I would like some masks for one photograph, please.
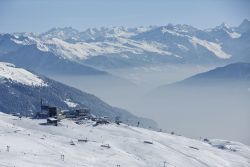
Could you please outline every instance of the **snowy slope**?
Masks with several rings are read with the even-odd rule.
[[[93,41],[97,41],[105,39],[105,38],[120,37],[128,38],[139,34],[150,30],[154,27],[152,26],[148,26],[150,27],[138,27],[134,28],[120,27],[116,27],[108,28],[104,27],[98,28],[89,28],[81,32],[71,27],[59,28],[53,28],[46,32],[40,35],[41,38],[46,40],[54,38],[62,39],[62,40],[70,42],[82,42]]]
[[[164,160],[166,166],[175,167],[250,167],[250,147],[237,142],[218,140],[211,140],[210,144],[205,142],[165,133],[152,131],[140,128],[132,127],[122,124],[120,126],[113,124],[93,127],[91,121],[85,124],[79,125],[67,120],[63,120],[58,127],[38,125],[46,120],[33,120],[26,118],[19,119],[12,116],[0,113],[0,166],[7,167],[30,167],[81,167],[107,167],[120,165],[122,167],[159,167],[164,166]],[[78,142],[78,139],[85,139],[87,137],[88,143],[82,142]],[[100,147],[105,144],[109,144],[110,148]],[[154,142],[152,144],[143,143],[144,141]],[[70,145],[72,140],[76,145]],[[61,155],[64,155],[64,162],[61,158]],[[6,150],[9,145],[9,152]]]
[[[226,53],[222,51],[221,46],[219,44],[211,42],[205,41],[207,40],[202,40],[195,37],[193,37],[190,41],[196,46],[198,44],[206,48],[210,51],[214,53],[218,58],[225,59],[229,59],[232,55]]]
[[[120,38],[118,38],[114,41],[97,42],[89,43],[85,43],[83,42],[75,44],[71,44],[54,38],[53,40],[49,40],[46,44],[47,44],[52,48],[54,48],[54,51],[60,55],[65,56],[67,58],[75,60],[76,59],[83,59],[81,60],[87,59],[92,56],[102,55],[107,54],[114,54],[127,53],[125,52],[136,54],[141,54],[146,52],[150,52],[155,53],[162,55],[170,55],[172,54],[164,50],[165,46],[160,44],[161,43],[154,42],[136,41],[128,39]]]
[[[62,58],[57,56],[51,52],[45,51],[38,47],[38,44],[33,44],[29,45],[23,45],[17,49],[17,50],[6,53],[7,54],[0,55],[0,61],[2,61],[12,63],[18,66],[38,73],[46,75],[47,74],[65,74],[92,75],[107,75],[109,74],[105,72],[86,65],[80,64],[77,62]]]
[[[24,69],[15,67],[15,65],[9,63],[1,62],[0,63],[0,82],[3,82],[7,80],[13,82],[22,83],[20,84],[31,86],[47,86],[47,84],[41,79],[39,77]]]
[[[95,96],[55,81],[38,74],[34,74],[25,70],[25,69],[15,67],[13,64],[5,63],[0,61],[0,108],[1,112],[10,113],[19,113],[22,115],[32,115],[37,113],[40,109],[40,100],[43,99],[44,104],[60,107],[62,109],[84,108],[86,107],[90,109],[92,114],[99,116],[108,116],[111,120],[115,120],[115,117],[119,116],[122,121],[127,121],[127,123],[135,125],[139,121],[146,127],[150,126],[155,128],[157,126],[154,121],[144,118],[138,117],[132,114],[125,110],[115,107],[111,106]]]
[[[117,67],[122,62],[128,66],[145,65],[157,63],[174,63],[185,62],[193,64],[203,64],[242,61],[249,60],[248,54],[250,50],[248,44],[250,41],[249,37],[250,29],[250,21],[245,20],[237,27],[231,27],[225,24],[210,29],[202,30],[193,27],[189,25],[175,25],[169,24],[165,26],[156,26],[129,28],[125,27],[101,28],[92,28],[82,31],[76,30],[70,27],[60,28],[54,28],[46,32],[41,34],[23,33],[5,34],[0,35],[0,61],[1,59],[1,54],[5,54],[19,52],[32,45],[36,46],[38,50],[49,53],[63,60],[67,60],[90,65],[99,68],[103,66],[108,67],[112,66]],[[24,60],[30,58],[23,56]],[[6,56],[3,56],[6,62]],[[103,63],[104,59],[107,62]]]

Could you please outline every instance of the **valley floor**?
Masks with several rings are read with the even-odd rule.
[[[87,122],[84,124],[80,125],[68,120],[63,120],[57,127],[53,126],[39,125],[46,120],[34,120],[26,118],[19,118],[5,114],[0,113],[0,167],[7,167],[72,167],[118,167],[161,167],[165,166],[172,167],[250,167],[250,147],[240,143],[221,140],[210,140],[209,143],[202,141],[187,138],[180,136],[133,127],[122,124],[120,125],[112,124],[93,127],[93,122]],[[79,142],[78,140],[87,138],[88,142]],[[110,148],[104,147],[109,145]]]

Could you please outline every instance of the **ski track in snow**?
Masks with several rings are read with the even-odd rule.
[[[129,126],[122,124],[119,126],[114,124],[102,125],[95,127],[92,126],[93,122],[89,121],[82,125],[78,125],[71,121],[67,120],[63,120],[58,127],[38,124],[47,120],[34,120],[26,118],[19,119],[16,117],[0,113],[0,166],[7,167],[63,167],[79,166],[98,167],[107,167],[119,165],[122,167],[126,166],[133,167],[162,167],[165,160],[167,166],[176,167],[236,167],[234,166],[246,167],[250,167],[250,147],[239,143],[220,140],[210,140],[212,144],[204,143],[206,142],[160,132]],[[223,145],[228,149],[221,150],[214,146],[218,144]],[[112,147],[110,149],[99,147],[103,144],[108,144]],[[90,140],[86,143],[77,142],[78,139],[86,139]],[[60,158],[61,154],[65,155],[65,161]],[[143,141],[150,141],[154,144],[147,144]],[[10,152],[6,150],[7,145],[10,146]],[[71,140],[77,145],[70,145]],[[237,151],[229,150],[231,147]],[[190,148],[191,146],[197,149]]]

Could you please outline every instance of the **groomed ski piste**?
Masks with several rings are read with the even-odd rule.
[[[88,121],[80,125],[70,120],[65,119],[60,122],[58,126],[42,125],[47,120],[39,120],[27,118],[19,118],[14,116],[5,114],[0,112],[0,166],[3,167],[118,167],[189,167],[250,167],[250,147],[237,142],[221,140],[210,140],[206,141],[186,138],[186,137],[148,130],[138,127],[134,127],[123,124],[117,125],[112,123],[107,125],[103,125],[93,126],[94,122]]]

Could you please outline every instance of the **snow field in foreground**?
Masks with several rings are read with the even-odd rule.
[[[220,140],[210,140],[211,144],[196,140],[174,135],[129,126],[122,124],[120,126],[113,124],[93,127],[91,122],[86,122],[86,124],[78,125],[71,121],[67,120],[63,120],[57,127],[53,126],[39,125],[47,120],[34,120],[26,118],[19,119],[16,117],[0,113],[0,166],[7,167],[63,167],[85,167],[110,167],[119,165],[122,167],[159,167],[164,166],[164,160],[166,166],[184,167],[201,167],[205,166],[218,167],[250,167],[250,147],[239,143]],[[87,138],[89,142],[78,142],[78,139],[85,139]],[[102,147],[100,146],[108,144],[111,148]],[[152,142],[153,144],[144,143],[144,141]],[[71,140],[75,144],[73,146]],[[64,160],[61,156],[64,155]],[[9,145],[9,152],[7,147]]]

